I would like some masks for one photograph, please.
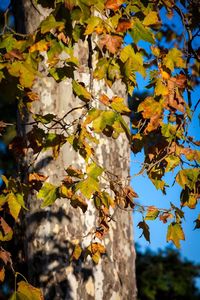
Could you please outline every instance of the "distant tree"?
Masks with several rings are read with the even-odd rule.
[[[138,300],[195,300],[200,299],[200,292],[196,285],[196,280],[200,275],[200,265],[197,265],[190,261],[181,258],[179,252],[170,248],[166,248],[165,250],[161,251],[161,250],[155,253],[148,249],[144,252],[141,252],[140,248],[137,246],[136,274],[138,291]]]

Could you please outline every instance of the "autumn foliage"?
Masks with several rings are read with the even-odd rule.
[[[5,23],[0,40],[0,78],[3,83],[9,77],[13,78],[17,88],[18,109],[22,125],[26,127],[25,114],[32,114],[32,127],[25,138],[17,135],[10,144],[9,148],[20,162],[30,152],[35,159],[41,152],[51,149],[53,157],[57,159],[61,147],[67,143],[84,158],[85,164],[83,170],[71,165],[66,167],[66,175],[59,185],[55,185],[42,174],[31,171],[24,182],[20,177],[10,177],[2,176],[3,182],[0,198],[1,217],[0,222],[0,238],[2,245],[0,256],[2,263],[0,274],[0,281],[4,281],[6,268],[12,267],[12,259],[8,251],[3,250],[3,245],[9,242],[15,233],[6,218],[7,213],[16,221],[20,218],[20,212],[28,210],[27,201],[29,193],[35,193],[43,208],[52,204],[60,198],[65,198],[73,207],[86,212],[89,200],[93,202],[99,216],[97,229],[92,233],[96,241],[84,248],[79,244],[75,245],[71,259],[90,256],[96,264],[106,251],[102,242],[109,230],[109,224],[116,209],[131,210],[139,210],[142,214],[142,218],[138,225],[146,239],[150,241],[148,221],[159,219],[163,226],[168,226],[167,241],[172,241],[176,247],[180,247],[180,241],[185,239],[181,223],[184,216],[183,207],[195,208],[200,195],[200,153],[198,149],[200,142],[188,134],[188,127],[200,102],[192,98],[192,91],[197,83],[199,60],[198,54],[192,43],[198,35],[192,21],[191,7],[186,0],[178,4],[172,0],[137,1],[109,0],[62,0],[55,2],[55,8],[33,33],[24,35],[16,32]],[[152,206],[142,207],[135,199],[139,197],[130,185],[124,184],[125,180],[112,173],[99,163],[95,148],[102,136],[117,140],[120,135],[125,135],[133,153],[144,152],[144,161],[141,167],[140,175],[146,173],[156,188],[166,194],[168,186],[164,177],[167,172],[172,172],[175,181],[182,189],[179,208],[171,203],[171,207],[161,208]],[[80,106],[69,111],[60,118],[52,113],[44,115],[33,114],[31,108],[34,103],[41,100],[33,85],[43,76],[51,76],[58,82],[65,79],[71,81],[73,93],[80,101]],[[103,81],[110,89],[116,80],[123,81],[130,99],[130,107],[127,106],[127,101],[118,95],[111,98],[103,92],[100,96],[94,94],[92,81]],[[88,42],[88,67],[86,71],[91,77],[90,84],[86,85],[81,81],[75,80],[74,73],[82,67],[74,49],[79,40]],[[23,293],[30,299],[42,299],[41,292],[24,281],[19,281],[12,299],[23,299]],[[139,73],[144,78],[149,78],[149,95],[142,101],[137,101],[132,95],[138,84],[135,76]],[[166,35],[166,28],[162,18],[163,12],[170,19],[174,14],[178,15],[183,25],[183,31],[181,35],[172,30]],[[78,117],[69,123],[67,117],[75,110],[79,113]],[[3,134],[5,128],[12,125],[0,120],[0,134]],[[195,228],[200,228],[200,216],[197,215]],[[109,184],[109,189],[102,188],[102,179]],[[132,43],[127,44],[123,41],[128,35]],[[131,129],[126,120],[126,116],[131,117]],[[172,45],[168,48],[165,39]],[[16,276],[21,276],[14,270]]]

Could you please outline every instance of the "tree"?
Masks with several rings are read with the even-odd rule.
[[[180,254],[176,251],[167,247],[164,251],[159,251],[157,254],[147,249],[143,254],[141,250],[136,247],[137,251],[136,269],[136,273],[138,292],[138,300],[142,300],[167,299],[182,299],[180,300],[188,299],[199,299],[200,295],[199,291],[196,286],[195,281],[199,276],[200,272],[200,266],[196,265],[192,262],[180,258]]]
[[[1,196],[1,203],[3,214],[1,221],[2,232],[0,237],[2,241],[9,241],[13,236],[12,223],[22,218],[24,223],[26,251],[25,258],[27,262],[30,283],[43,289],[46,299],[118,299],[134,299],[136,290],[135,286],[133,241],[131,215],[132,209],[139,209],[142,214],[142,220],[138,225],[142,230],[144,236],[149,242],[150,238],[147,221],[159,218],[164,223],[169,222],[167,241],[173,241],[178,248],[185,236],[180,223],[185,213],[172,203],[170,208],[143,207],[136,202],[137,194],[129,185],[129,149],[136,153],[143,149],[145,156],[140,174],[146,173],[157,189],[161,189],[165,193],[167,185],[164,180],[165,172],[173,171],[177,166],[181,166],[175,177],[176,182],[183,188],[181,195],[181,205],[195,208],[199,195],[199,152],[196,148],[200,143],[188,134],[187,127],[200,101],[194,103],[191,97],[191,88],[196,84],[198,72],[198,52],[192,44],[199,33],[196,28],[195,18],[191,18],[189,14],[197,3],[182,1],[178,4],[173,1],[121,1],[86,0],[32,1],[24,0],[12,2],[12,8],[15,15],[15,31],[7,23],[8,10],[4,15],[5,19],[0,46],[1,54],[1,71],[2,85],[13,91],[18,103],[17,135],[11,143],[9,147],[16,156],[19,167],[17,176],[3,177],[4,184]],[[180,16],[186,34],[181,36],[163,23],[160,14],[163,10],[167,10],[169,18],[174,12]],[[139,101],[131,95],[137,85],[136,74],[151,78],[148,87],[154,91]],[[39,291],[22,280],[18,285],[17,295],[31,293],[37,297],[42,297]],[[2,249],[0,253],[4,265],[12,264],[9,252]],[[164,38],[173,42],[174,37],[177,44],[169,48],[162,46]],[[123,45],[123,40],[128,32],[134,41],[128,45]],[[139,46],[140,40],[148,44],[148,50]],[[130,109],[126,104],[126,91],[130,97]],[[9,126],[5,121],[0,123],[0,129]],[[130,133],[128,122],[130,115],[132,128]],[[3,265],[1,272],[2,282],[5,274]],[[183,99],[183,92],[187,90],[187,97]],[[196,228],[200,227],[197,217]],[[186,13],[180,11],[183,5]]]

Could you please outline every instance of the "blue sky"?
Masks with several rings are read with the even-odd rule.
[[[131,184],[139,196],[138,202],[143,205],[154,205],[161,208],[170,208],[170,201],[180,208],[180,196],[181,188],[177,185],[174,186],[167,189],[167,195],[163,195],[161,191],[157,191],[156,189],[147,177],[148,176],[138,176],[134,177],[134,174],[137,174],[141,168],[140,162],[143,162],[143,154],[139,153],[138,155],[131,154],[131,173],[132,179]],[[186,241],[181,242],[181,247],[180,252],[181,256],[190,260],[200,263],[200,230],[194,230],[195,223],[194,222],[200,212],[200,204],[198,204],[194,210],[192,210],[186,207],[182,209],[185,213],[185,219],[182,224],[185,234]],[[159,221],[146,221],[150,227],[151,241],[150,245],[143,237],[139,238],[142,232],[136,225],[142,220],[142,215],[136,211],[134,214],[134,223],[135,241],[141,245],[141,250],[147,247],[154,251],[164,248],[169,245],[173,247],[172,243],[166,243],[167,224],[163,224]],[[194,117],[189,129],[189,134],[197,140],[200,140],[199,119],[200,110],[198,108],[194,115]],[[161,16],[163,20],[168,22],[174,28],[176,32],[181,33],[183,29],[180,20],[180,18],[176,13],[171,20],[167,19],[165,10],[163,10]],[[136,91],[144,92],[145,86],[148,82],[148,77],[145,81],[141,75],[137,75],[137,79],[138,87]],[[200,87],[196,87],[192,94],[192,99],[193,107],[198,101],[200,93]],[[169,185],[173,183],[175,173],[171,174],[166,175],[166,180]],[[148,43],[141,42],[141,46],[148,50],[149,47]],[[126,43],[130,43],[131,41],[130,37],[126,37]],[[199,46],[199,41],[196,40],[194,46]]]

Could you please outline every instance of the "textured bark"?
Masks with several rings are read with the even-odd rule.
[[[110,230],[105,242],[107,253],[96,267],[89,258],[86,262],[70,263],[69,259],[74,243],[78,240],[87,246],[91,241],[91,236],[80,239],[94,227],[96,222],[95,209],[90,201],[88,211],[84,214],[78,209],[72,208],[66,199],[58,199],[53,206],[43,209],[39,208],[40,202],[30,195],[30,210],[26,217],[27,256],[30,279],[33,284],[43,288],[46,300],[79,299],[87,300],[92,299],[101,300],[136,299],[135,268],[135,252],[133,244],[132,217],[130,213],[120,210],[114,216],[116,222],[110,222]],[[79,100],[74,99],[70,79],[66,80],[58,84],[51,78],[44,77],[35,83],[34,88],[40,96],[40,102],[35,105],[34,112],[43,114],[53,113],[61,117],[71,108],[80,104]],[[121,178],[127,178],[129,171],[129,146],[125,136],[117,140],[101,138],[97,150],[99,162]],[[39,154],[33,169],[49,176],[48,181],[57,184],[66,175],[64,169],[71,164],[83,167],[83,161],[67,143],[62,148],[58,159],[54,160],[49,152]],[[29,0],[22,0],[24,27],[26,32],[32,32],[48,12],[39,6],[37,12]],[[87,86],[90,80],[87,63],[88,59],[88,44],[86,42],[78,45],[77,52],[84,67],[76,73],[76,77],[83,80]],[[93,85],[95,94],[105,91],[110,95],[117,94],[125,95],[125,89],[119,81],[110,89],[106,89],[103,82],[94,81]],[[27,126],[26,131],[31,130]]]

